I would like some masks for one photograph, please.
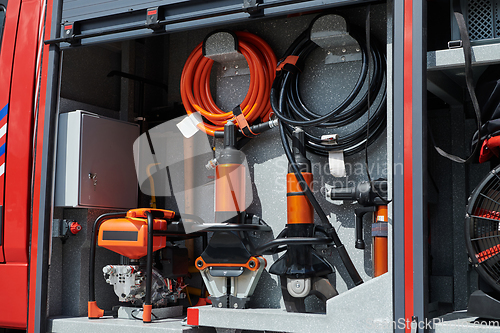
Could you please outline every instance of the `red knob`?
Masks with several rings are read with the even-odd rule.
[[[75,235],[80,231],[81,231],[82,228],[80,224],[76,222],[72,222],[70,225],[70,232],[74,235]]]

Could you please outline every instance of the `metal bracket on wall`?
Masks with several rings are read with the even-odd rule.
[[[220,64],[217,73],[218,77],[228,77],[246,75],[250,75],[250,70],[247,62],[245,58],[238,50],[238,38],[232,31],[217,31],[207,36],[203,44],[203,54],[209,58]]]
[[[347,23],[344,18],[338,15],[330,14],[332,15],[324,15],[315,21],[311,29],[311,40],[326,51],[325,64],[331,64],[338,63],[359,61],[362,59],[361,48],[357,41],[349,35]]]
[[[69,236],[74,235],[81,231],[82,228],[80,224],[74,220],[60,219],[54,219],[52,225],[52,237],[61,239],[63,243],[67,240]]]

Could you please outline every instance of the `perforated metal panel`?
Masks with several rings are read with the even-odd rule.
[[[495,39],[500,37],[500,0],[461,0],[461,4],[468,29],[469,37],[472,42],[483,44],[493,42],[499,42]],[[451,6],[451,16],[452,36],[451,40],[457,40],[461,39],[458,27],[453,12],[453,6]]]
[[[497,0],[473,0],[467,2],[467,23],[471,41],[472,40],[476,40],[487,39],[496,37],[495,31],[497,19]],[[493,22],[493,10],[495,13],[495,22]]]
[[[494,36],[495,38],[500,37],[500,5],[498,1],[496,1],[494,8],[494,23],[495,31]]]

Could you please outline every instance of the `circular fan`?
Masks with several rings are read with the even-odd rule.
[[[482,278],[492,287],[500,293],[500,174],[500,166],[490,172],[482,181],[471,194],[467,208],[465,226],[465,230],[467,250],[472,263]]]

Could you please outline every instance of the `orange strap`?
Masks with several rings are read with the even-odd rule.
[[[242,112],[240,105],[239,105],[233,109],[233,115],[234,115],[239,127],[244,135],[248,137],[254,137],[257,135],[251,130],[250,126]]]
[[[299,60],[299,56],[293,55],[289,55],[277,66],[276,71],[278,72],[282,70],[284,66],[288,64],[291,65],[301,71],[301,70],[297,65],[297,61]]]

